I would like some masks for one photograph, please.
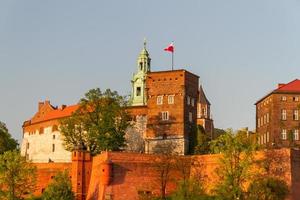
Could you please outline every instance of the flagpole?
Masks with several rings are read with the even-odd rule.
[[[172,52],[172,72],[174,68],[174,52]]]

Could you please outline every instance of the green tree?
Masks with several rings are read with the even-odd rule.
[[[78,110],[68,119],[63,120],[61,124],[61,131],[64,136],[65,145],[68,150],[72,150],[79,144],[84,144],[92,154],[96,154],[104,150],[112,150],[114,151],[122,149],[125,145],[125,131],[129,124],[130,120],[129,116],[126,110],[127,100],[116,92],[108,89],[104,92],[103,92],[98,88],[89,90],[85,95],[85,97],[80,100]]]
[[[22,157],[18,151],[14,150],[15,151],[6,151],[4,154],[0,155],[0,199],[11,200],[19,200],[24,199],[25,196],[33,192],[35,186],[36,180],[36,169],[29,163],[27,163],[24,157]]]
[[[205,132],[204,128],[200,125],[196,126],[194,126],[192,131],[191,136],[190,153],[193,154],[206,154],[210,152],[210,148],[209,143],[211,140],[211,139]]]
[[[203,199],[205,195],[204,191],[201,184],[198,180],[190,179],[189,179],[185,181],[180,181],[177,186],[177,188],[175,192],[172,196],[172,200],[194,200]]]
[[[11,137],[11,135],[8,130],[5,124],[6,123],[4,123],[0,121],[0,154],[2,154],[6,151],[12,150],[16,149],[18,144],[16,140]]]
[[[75,198],[74,191],[73,193],[72,188],[71,181],[69,177],[69,172],[66,170],[62,172],[58,172],[56,176],[55,176],[53,180],[48,186],[44,192],[42,196],[42,200],[74,200]]]
[[[232,130],[228,130],[227,132],[219,137],[211,143],[212,150],[216,153],[222,153],[222,157],[220,159],[220,165],[217,169],[217,173],[220,178],[220,182],[217,186],[216,191],[218,195],[224,199],[232,200],[237,199],[243,199],[246,191],[244,187],[245,183],[250,180],[253,175],[250,170],[255,163],[254,158],[254,151],[256,150],[256,146],[255,141],[248,137],[246,131],[240,131],[235,134]]]
[[[250,185],[248,191],[248,200],[284,200],[288,194],[289,192],[288,186],[287,186],[286,182],[277,178],[271,177],[268,177],[264,178],[260,178],[253,181]]]

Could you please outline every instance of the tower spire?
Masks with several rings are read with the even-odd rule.
[[[146,38],[144,38],[143,47],[143,48],[140,53],[137,60],[137,71],[133,76],[132,81],[131,79],[132,85],[131,100],[131,104],[134,106],[146,105],[147,100],[146,93],[146,77],[148,72],[150,72],[150,67],[151,59],[148,52],[146,47],[147,43]]]
[[[146,49],[146,43],[147,45],[146,36],[144,39],[144,49]]]

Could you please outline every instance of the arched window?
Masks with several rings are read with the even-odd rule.
[[[140,62],[140,70],[144,69],[143,68],[143,64],[144,63]]]

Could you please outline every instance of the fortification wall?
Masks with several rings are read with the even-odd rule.
[[[137,200],[140,194],[152,194],[156,195],[160,194],[160,167],[168,162],[168,157],[163,157],[155,155],[134,153],[114,152],[106,152],[93,158],[91,162],[87,162],[86,166],[81,169],[88,169],[81,171],[85,180],[90,180],[88,186],[83,188],[82,192],[87,194],[87,200],[107,200],[111,199],[118,200]],[[210,193],[218,182],[219,178],[216,171],[219,165],[220,155],[201,155],[199,156],[181,156],[176,158],[173,164],[182,164],[184,171],[175,168],[170,170],[170,179],[167,184],[166,193],[170,195],[176,188],[176,183],[185,176],[200,179],[205,189]],[[279,149],[281,150],[275,150],[258,152],[255,158],[259,160],[263,159],[267,160],[268,174],[285,180],[290,187],[291,193],[288,199],[293,200],[297,200],[300,196],[299,192],[300,184],[300,150]],[[46,187],[57,172],[66,169],[71,170],[72,166],[71,163],[45,163],[43,164],[34,164],[38,169],[38,186],[35,194],[41,194],[42,190]],[[102,166],[104,162],[107,165],[111,165],[111,171]],[[71,177],[75,177],[76,171],[73,170]]]

